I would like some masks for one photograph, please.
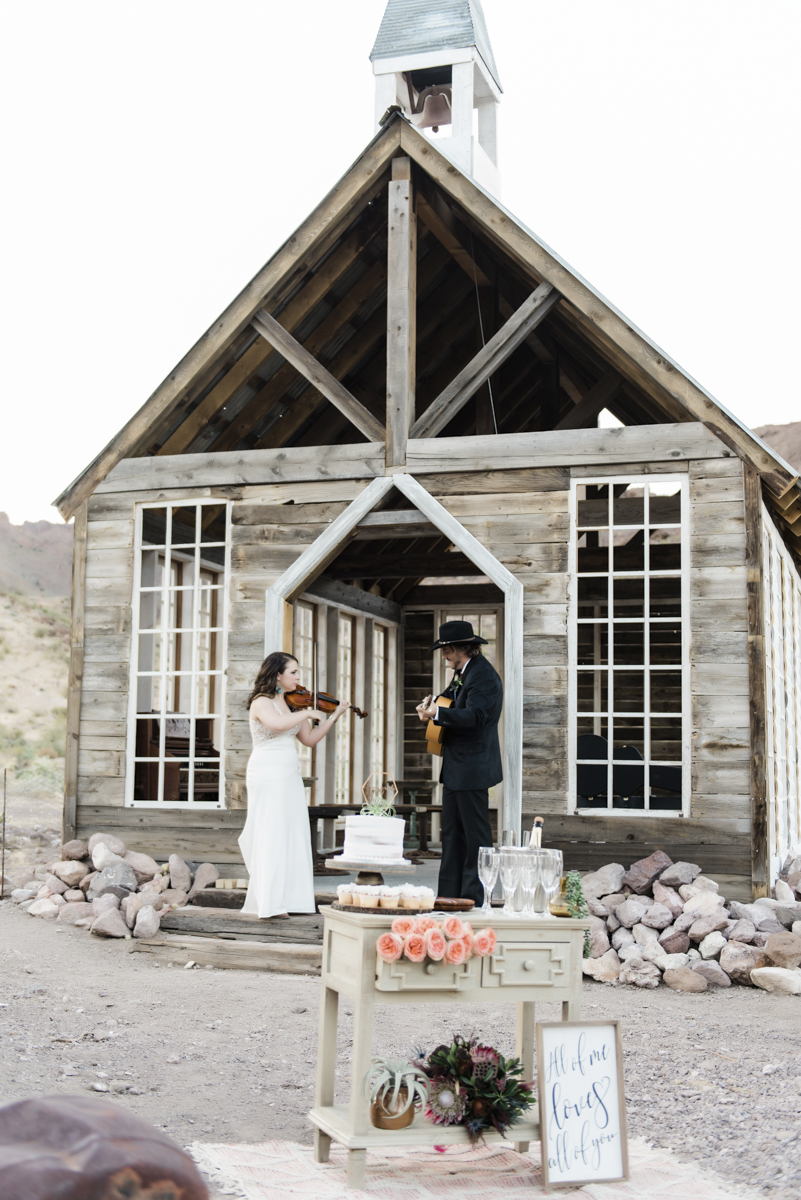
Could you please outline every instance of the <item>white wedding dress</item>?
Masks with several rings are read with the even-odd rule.
[[[249,885],[243,911],[263,918],[286,912],[315,913],[312,857],[307,803],[295,741],[300,724],[284,732],[271,732],[252,714],[250,720],[253,749],[247,768],[246,781],[248,797],[247,817],[239,843],[249,876]]]

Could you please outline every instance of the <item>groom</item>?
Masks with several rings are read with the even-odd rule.
[[[439,636],[430,650],[441,649],[446,664],[454,670],[453,679],[442,695],[453,700],[451,708],[442,707],[429,695],[417,708],[420,720],[426,722],[431,719],[443,727],[443,762],[440,781],[443,785],[442,814],[442,858],[438,886],[439,896],[472,899],[479,905],[483,900],[483,890],[478,877],[478,848],[493,845],[489,816],[488,788],[502,780],[501,756],[497,729],[503,702],[503,686],[497,671],[481,654],[480,646],[488,643],[474,633],[471,622],[450,620],[439,627]]]

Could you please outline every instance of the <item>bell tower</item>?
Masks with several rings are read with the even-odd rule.
[[[497,110],[502,91],[480,0],[389,0],[370,56],[376,81],[376,129],[389,108],[398,105],[408,119],[422,131],[435,135],[437,148],[493,195],[500,196],[497,148]]]

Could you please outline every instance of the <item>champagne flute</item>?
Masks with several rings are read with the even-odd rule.
[[[521,850],[521,884],[524,898],[524,902],[521,916],[530,919],[535,915],[534,908],[534,896],[538,881],[540,851],[535,847],[528,847]]]
[[[500,836],[500,848],[505,849],[515,847],[518,845],[518,836],[516,830],[502,830]]]
[[[499,852],[490,846],[479,848],[478,861],[478,869],[479,877],[484,889],[484,904],[478,911],[483,915],[491,915],[492,909],[491,903],[492,893],[497,881],[499,872]]]
[[[550,916],[550,900],[555,894],[560,884],[563,866],[563,856],[560,850],[548,850],[543,852],[541,872],[541,888],[545,901],[544,911],[540,915],[544,917]]]
[[[517,916],[514,905],[516,892],[519,882],[519,860],[516,848],[507,847],[499,852],[500,862],[500,874],[504,897],[504,904],[501,915],[508,916]]]

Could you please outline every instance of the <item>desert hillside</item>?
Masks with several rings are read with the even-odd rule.
[[[781,455],[789,464],[801,473],[801,421],[779,425],[767,425],[755,428],[754,432],[764,441]]]
[[[71,525],[44,521],[26,522],[19,526],[12,525],[6,513],[0,512],[0,589],[24,594],[57,597],[68,596],[70,589],[73,531]]]

